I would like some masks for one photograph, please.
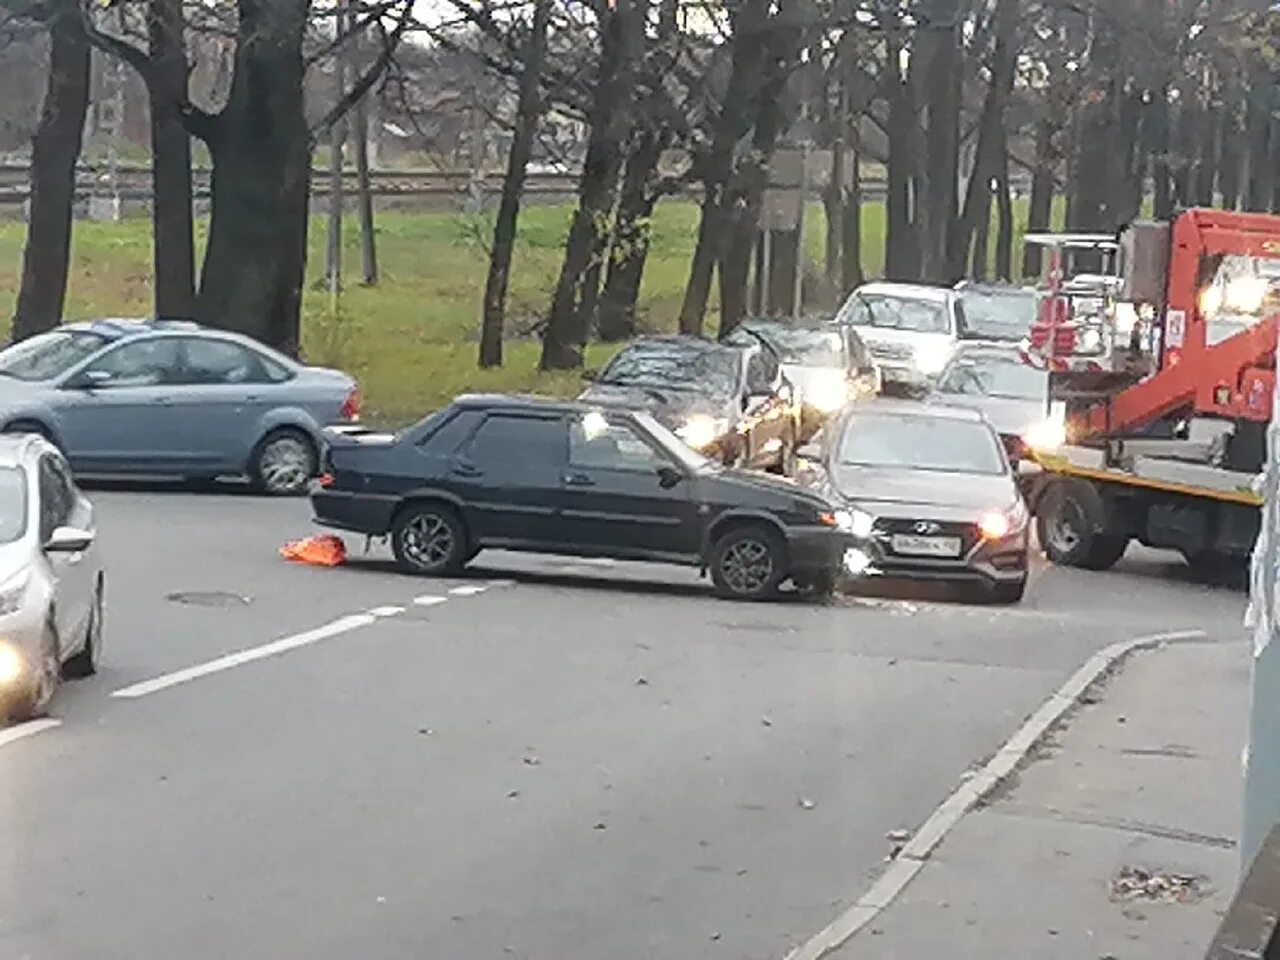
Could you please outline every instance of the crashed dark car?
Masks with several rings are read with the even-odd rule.
[[[813,489],[849,510],[851,531],[857,542],[845,555],[845,570],[853,576],[940,581],[965,587],[977,597],[1012,604],[1021,600],[1027,584],[1030,519],[1009,461],[994,430],[981,414],[969,409],[876,399],[851,409],[824,428],[820,442],[804,450],[806,480]]]
[[[600,373],[588,376],[593,383],[578,396],[583,402],[645,410],[692,448],[727,465],[772,470],[786,475],[793,472],[795,452],[799,445],[801,411],[777,356],[759,342],[743,349],[684,335],[643,338],[621,351]]]
[[[813,594],[830,590],[847,544],[850,518],[818,494],[787,481],[752,472],[729,469],[693,451],[647,413],[586,404],[513,397],[464,397],[397,435],[380,435],[354,427],[328,431],[323,473],[312,492],[313,515],[319,524],[372,537],[388,537],[399,566],[407,572],[435,576],[456,573],[485,548],[564,555],[664,562],[698,567],[711,576],[719,595],[736,599],[768,599],[787,583]]]

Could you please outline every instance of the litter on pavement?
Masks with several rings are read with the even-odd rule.
[[[288,561],[326,567],[334,567],[344,564],[348,558],[345,543],[340,537],[333,535],[318,535],[288,543],[280,549],[280,555]]]

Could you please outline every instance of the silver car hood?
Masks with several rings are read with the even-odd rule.
[[[7,583],[32,565],[33,547],[29,539],[25,537],[17,541],[0,545],[0,589],[4,588]]]

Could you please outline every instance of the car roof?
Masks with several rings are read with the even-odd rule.
[[[956,284],[954,289],[958,292],[973,291],[996,295],[1035,295],[1040,292],[1035,287],[1017,284],[963,280]]]
[[[919,284],[891,282],[875,282],[866,284],[857,289],[854,293],[895,296],[928,300],[936,302],[945,302],[954,296],[955,292],[949,288]]]
[[[578,413],[601,409],[601,404],[588,401],[566,400],[523,394],[502,394],[477,393],[460,395],[454,401],[454,406],[470,409],[501,410],[512,412],[545,413]],[[626,413],[626,409],[610,407],[610,413]]]
[[[709,353],[738,353],[741,348],[716,341],[688,335],[673,334],[642,337],[634,341],[619,353],[645,348],[664,350],[686,350]]]
[[[223,333],[227,331],[215,331],[188,320],[156,318],[100,318],[91,320],[72,322],[63,325],[62,329],[80,332],[90,332],[113,339],[118,339],[150,333]]]
[[[869,414],[874,415],[910,416],[923,418],[946,419],[960,421],[983,422],[983,416],[979,411],[965,407],[942,404],[923,404],[918,401],[879,397],[857,404],[850,410],[853,415]]]

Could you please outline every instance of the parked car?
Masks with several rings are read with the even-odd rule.
[[[993,344],[966,344],[960,348],[940,376],[930,400],[944,405],[969,407],[978,411],[995,427],[1011,459],[1017,461],[1027,459],[1030,449],[1054,450],[1066,442],[1064,419],[1051,416],[1049,374],[1044,369],[1028,364],[1020,348]]]
[[[959,293],[951,289],[900,283],[871,283],[854,290],[835,318],[837,324],[852,327],[863,339],[881,370],[885,387],[895,392],[917,395],[925,393],[951,357],[960,337]]]
[[[743,599],[770,598],[787,580],[807,589],[829,588],[845,546],[849,519],[822,497],[789,481],[727,468],[692,450],[649,413],[578,402],[558,402],[516,397],[466,396],[396,436],[359,435],[355,428],[330,429],[324,471],[311,496],[316,522],[369,536],[388,536],[399,566],[407,572],[434,576],[455,573],[484,548],[685,564],[707,570],[721,596]]]
[[[801,440],[807,440],[819,429],[822,423],[849,403],[880,394],[882,385],[880,372],[860,336],[850,327],[824,323],[807,323],[797,324],[770,318],[750,318],[740,323],[723,342],[747,348],[761,341],[779,357],[785,376],[795,389],[801,405]]]
[[[850,408],[840,420],[827,424],[820,443],[803,455],[814,463],[812,485],[819,493],[849,510],[856,545],[846,554],[845,565],[850,574],[951,582],[967,586],[982,596],[1006,603],[1017,603],[1024,594],[1028,572],[1029,517],[1009,462],[991,425],[975,410],[891,400],[877,400]]]
[[[688,336],[662,336],[640,339],[618,353],[600,373],[588,376],[593,382],[578,398],[585,402],[646,410],[694,449],[727,465],[775,470],[786,475],[792,472],[799,441],[800,409],[777,355],[758,342],[744,349]]]
[[[205,478],[232,474],[247,475],[260,491],[282,495],[303,493],[316,468],[323,426],[359,417],[359,394],[356,382],[343,372],[304,365],[244,336],[179,321],[101,321],[68,324],[0,350],[0,429],[8,433],[37,433],[58,446],[78,474],[163,475]]]
[[[960,322],[959,328],[961,339],[1019,343],[1028,336],[1037,319],[1042,296],[1035,288],[1004,284],[969,281],[961,281],[955,286]]]
[[[44,712],[62,677],[84,677],[95,673],[101,647],[103,622],[104,570],[96,539],[93,507],[77,488],[67,464],[57,449],[41,438],[29,435],[0,437],[0,718],[26,719]]]

